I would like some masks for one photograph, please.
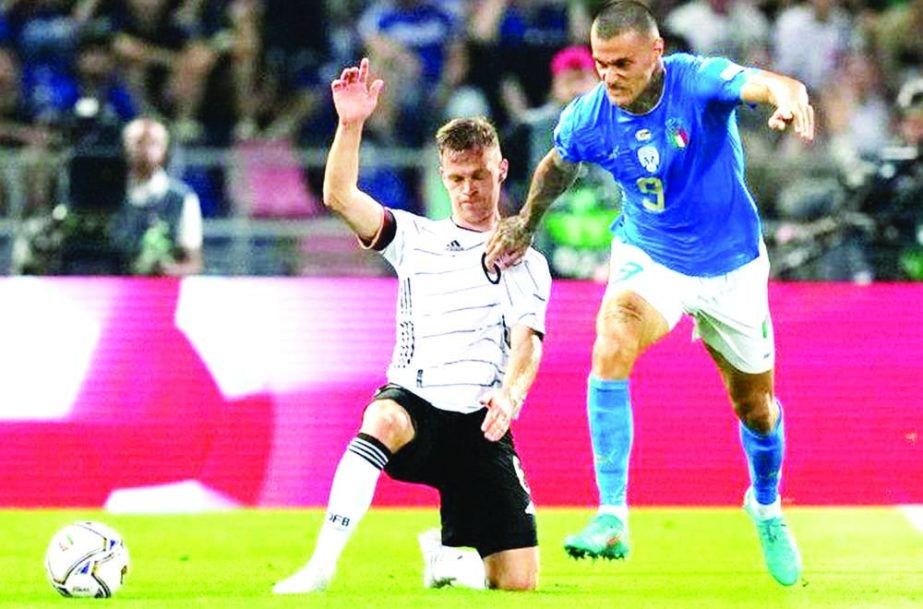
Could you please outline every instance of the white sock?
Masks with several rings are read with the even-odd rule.
[[[757,501],[751,487],[747,494],[747,500],[751,510],[759,520],[766,520],[781,517],[781,501],[779,496],[772,504],[766,505],[762,504]]]
[[[628,509],[627,505],[600,505],[597,514],[607,514],[616,516],[624,524],[627,530],[628,524]]]
[[[337,467],[332,484],[324,523],[321,528],[311,560],[312,564],[330,573],[334,570],[339,557],[360,521],[371,505],[381,470],[390,458],[390,454],[384,446],[372,437],[362,434],[351,441]]]
[[[432,564],[433,572],[438,579],[452,579],[456,584],[473,589],[483,589],[487,587],[485,570],[483,560],[476,551],[443,546],[438,551],[437,555]]]

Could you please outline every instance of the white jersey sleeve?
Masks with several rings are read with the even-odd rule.
[[[550,296],[551,284],[551,277],[547,261],[539,252],[529,249],[522,262],[504,271],[501,276],[501,283],[505,289],[506,305],[506,324],[511,328],[522,323],[540,334],[545,335],[545,325],[546,311]]]
[[[395,235],[389,244],[379,252],[397,272],[399,271],[405,260],[408,243],[413,243],[419,235],[422,225],[426,220],[414,214],[401,210],[387,209],[393,215],[395,224]]]

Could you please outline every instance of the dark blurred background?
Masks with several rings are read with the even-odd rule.
[[[503,206],[514,212],[524,199],[531,169],[547,149],[558,112],[568,100],[596,83],[585,49],[594,0],[3,0],[0,4],[0,270],[12,274],[108,274],[124,272],[114,261],[109,238],[114,214],[140,196],[125,160],[121,129],[136,117],[153,117],[167,127],[170,144],[162,167],[170,179],[191,189],[169,235],[201,253],[201,265],[193,271],[213,275],[378,275],[390,272],[375,255],[360,251],[345,226],[327,213],[319,199],[325,151],[335,129],[328,82],[365,54],[388,85],[365,135],[361,186],[386,205],[436,217],[448,213],[431,144],[433,129],[453,116],[485,114],[498,125],[512,170]],[[739,118],[748,160],[748,179],[761,210],[775,278],[863,282],[923,280],[923,0],[702,0],[684,1],[651,2],[671,50],[721,56],[792,75],[809,85],[817,111],[819,136],[811,147],[766,129],[767,110],[740,107]],[[610,177],[591,170],[551,211],[538,244],[547,253],[557,277],[603,278],[609,245],[605,226],[619,213],[619,191]]]

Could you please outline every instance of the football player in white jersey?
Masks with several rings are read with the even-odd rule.
[[[324,186],[324,203],[345,220],[364,247],[378,251],[395,268],[399,281],[395,349],[386,380],[364,412],[359,433],[350,441],[334,475],[326,515],[311,558],[298,572],[274,585],[275,594],[316,592],[328,587],[344,546],[371,504],[380,471],[385,470],[392,478],[437,487],[441,497],[441,531],[430,531],[418,537],[424,556],[424,585],[529,590],[537,586],[539,563],[534,507],[509,428],[518,414],[539,366],[551,280],[546,259],[531,248],[519,264],[503,270],[484,266],[484,244],[499,219],[498,204],[509,161],[502,157],[496,130],[485,118],[451,120],[436,133],[441,176],[451,201],[452,217],[436,221],[385,207],[357,187],[362,127],[375,108],[384,82],[370,79],[367,58],[357,67],[347,67],[331,86],[339,122],[327,161]]]

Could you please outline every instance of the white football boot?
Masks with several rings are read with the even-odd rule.
[[[306,565],[287,578],[276,583],[273,588],[273,593],[281,595],[294,594],[303,594],[315,592],[320,592],[326,590],[333,576],[333,569],[326,569],[318,567],[309,561]]]

